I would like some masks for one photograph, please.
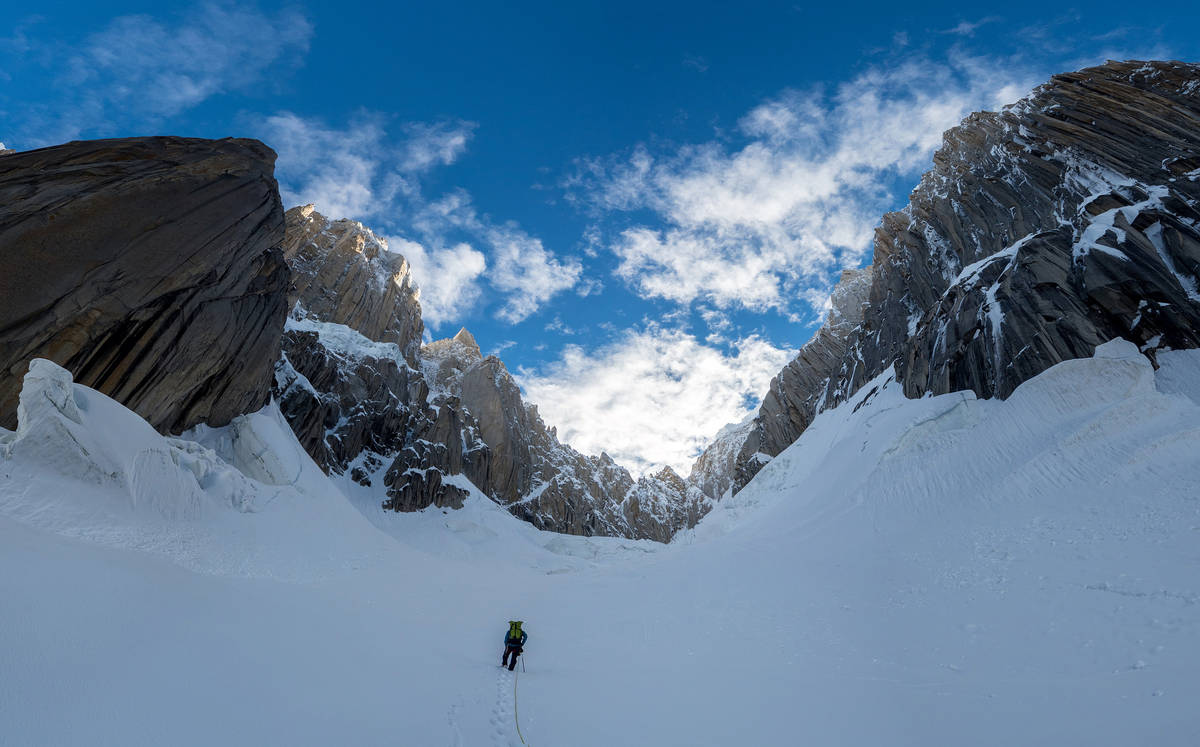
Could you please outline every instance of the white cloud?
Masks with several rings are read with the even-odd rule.
[[[999,18],[995,16],[990,16],[972,22],[972,21],[961,20],[956,26],[942,30],[940,33],[968,37],[973,36],[975,31],[984,25],[999,21]]]
[[[397,211],[412,212],[423,204],[419,191],[418,176],[438,165],[448,165],[464,152],[475,125],[469,122],[408,123],[398,126],[405,136],[396,144],[389,133],[387,118],[377,113],[363,111],[354,115],[344,128],[331,127],[314,118],[306,118],[286,111],[259,120],[257,127],[263,139],[279,153],[277,172],[285,205],[315,203],[322,212],[337,218],[345,217],[365,221],[386,221],[395,217]]]
[[[422,306],[428,322],[436,326],[462,317],[483,295],[482,284],[489,283],[502,297],[495,316],[514,324],[524,320],[557,294],[575,286],[583,267],[576,257],[559,258],[513,222],[498,224],[477,211],[468,192],[457,188],[431,201],[421,192],[421,175],[440,165],[449,165],[464,153],[475,126],[470,122],[408,123],[397,128],[404,136],[397,141],[390,136],[387,119],[371,112],[359,112],[345,128],[332,128],[318,121],[284,111],[259,122],[263,136],[279,153],[277,172],[286,205],[313,203],[329,217],[347,217],[375,224],[392,234],[392,248],[408,256],[422,291]],[[419,239],[395,238],[401,231]],[[471,237],[470,243],[450,238],[458,236]]]
[[[389,248],[404,255],[412,266],[414,278],[421,291],[420,300],[423,318],[427,325],[438,326],[459,318],[463,310],[473,307],[481,293],[479,281],[487,266],[485,255],[463,242],[442,250],[431,251],[419,243],[396,237],[388,237]]]
[[[14,107],[22,141],[38,145],[53,144],[86,134],[107,134],[119,128],[152,126],[222,93],[249,91],[263,83],[274,69],[287,64],[295,66],[306,51],[314,28],[304,15],[291,9],[271,14],[233,3],[204,3],[171,22],[146,15],[119,16],[77,44],[31,42],[26,31],[4,41],[5,51],[19,56],[22,63],[40,64],[52,81],[49,100],[37,103],[18,102]]]
[[[582,271],[582,266],[578,259],[569,257],[562,261],[546,250],[539,239],[530,236],[514,226],[492,227],[486,233],[493,248],[493,271],[489,279],[493,286],[507,293],[506,303],[497,313],[497,317],[516,324],[525,319],[555,295],[574,286]]]
[[[258,126],[264,140],[273,145],[279,155],[277,171],[285,206],[312,203],[329,218],[349,218],[384,226],[390,231],[403,217],[426,209],[417,184],[420,174],[439,164],[449,164],[464,151],[474,125],[470,123],[405,124],[400,129],[409,137],[395,144],[390,138],[384,117],[368,112],[359,113],[345,128],[334,128],[287,111],[263,119]],[[481,281],[487,265],[486,255],[464,242],[445,242],[443,235],[428,235],[423,243],[393,233],[388,236],[389,248],[406,256],[413,268],[414,277],[421,290],[421,305],[426,322],[435,326],[454,320],[470,309],[482,295]]]
[[[406,171],[422,172],[438,165],[448,165],[454,162],[465,150],[470,137],[476,125],[468,122],[440,122],[438,123],[409,123],[404,129],[406,137],[405,152],[401,168]]]
[[[392,167],[402,154],[388,144],[383,118],[364,112],[345,128],[330,128],[313,119],[305,118],[289,112],[282,112],[263,119],[258,128],[260,136],[279,154],[276,172],[285,206],[314,203],[319,211],[333,218],[368,220],[379,216],[381,210],[390,204],[407,184],[405,175]]]
[[[703,300],[718,308],[740,307],[794,314],[814,286],[826,293],[833,273],[863,261],[880,216],[895,200],[890,187],[899,176],[913,181],[927,166],[945,131],[972,110],[996,108],[1021,96],[1037,79],[1031,72],[960,54],[951,54],[948,63],[917,57],[870,69],[832,90],[787,91],[748,112],[739,122],[741,145],[732,148],[722,140],[682,147],[671,153],[655,155],[641,145],[624,157],[584,161],[566,184],[570,197],[599,211],[652,210],[662,223],[618,227],[607,239],[608,249],[620,260],[614,273],[645,297],[664,298],[684,305]]]
[[[543,329],[548,332],[557,332],[563,335],[571,336],[577,334],[577,330],[569,326],[562,320],[561,315],[556,314],[552,321],[546,324]]]
[[[427,235],[437,235],[452,231],[464,231],[478,237],[480,242],[489,248],[491,270],[487,278],[491,286],[503,294],[505,300],[495,314],[498,318],[513,324],[519,323],[542,307],[554,296],[575,286],[582,273],[582,264],[578,258],[568,256],[561,259],[545,247],[540,239],[529,234],[512,222],[498,224],[478,213],[469,195],[463,190],[454,190],[437,200],[424,204],[413,219],[414,226]]]
[[[485,354],[488,356],[495,356],[499,357],[503,352],[517,345],[517,342],[513,340],[506,340],[498,343],[490,350]]]
[[[603,282],[594,276],[588,276],[586,277],[581,277],[577,284],[575,289],[576,293],[579,297],[586,297],[602,293],[605,287]]]
[[[558,426],[559,438],[586,453],[608,452],[615,460],[640,474],[669,465],[685,476],[693,461],[709,440],[726,423],[740,421],[756,408],[772,377],[794,356],[796,351],[781,349],[756,336],[741,339],[730,354],[706,345],[687,333],[651,326],[643,330],[629,330],[612,343],[591,352],[577,346],[566,346],[559,360],[539,371],[519,370],[518,379],[548,424]]]

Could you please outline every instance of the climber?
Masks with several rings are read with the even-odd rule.
[[[523,652],[523,646],[529,636],[522,629],[523,621],[510,621],[508,631],[505,637],[505,650],[502,659],[502,667],[506,665],[511,672],[516,666],[517,657]]]

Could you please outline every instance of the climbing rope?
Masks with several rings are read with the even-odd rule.
[[[522,744],[527,744],[523,738],[520,731],[517,704],[517,682],[519,673],[514,671],[514,721],[516,726],[516,730]]]

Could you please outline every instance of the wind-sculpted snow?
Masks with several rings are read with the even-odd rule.
[[[21,391],[17,431],[0,431],[0,447],[5,485],[0,492],[0,512],[37,527],[113,546],[155,552],[198,572],[284,578],[306,578],[339,570],[380,550],[381,543],[345,536],[346,527],[361,523],[359,516],[339,508],[342,498],[303,451],[274,405],[217,429],[203,425],[179,438],[162,437],[140,417],[103,394],[73,383],[69,372],[47,360],[34,359]],[[260,515],[272,517],[262,524],[248,517]]]
[[[1159,351],[1157,372],[1131,342],[1114,341],[1087,358],[1060,363],[1016,388],[1007,400],[980,400],[968,391],[910,400],[888,370],[841,406],[825,411],[747,486],[670,544],[537,532],[464,482],[463,510],[382,511],[370,490],[343,477],[350,501],[323,477],[269,410],[218,429],[167,440],[104,396],[70,383],[57,368],[38,368],[26,381],[28,419],[17,432],[0,431],[0,583],[6,610],[0,641],[0,724],[13,744],[232,745],[517,744],[511,683],[498,668],[507,619],[523,619],[530,636],[518,685],[521,735],[533,745],[930,744],[1122,744],[1191,745],[1200,727],[1195,672],[1200,666],[1200,501],[1200,351]],[[171,517],[129,498],[129,464],[145,450],[178,457],[156,462],[146,484],[171,497],[184,477],[205,473],[229,481],[195,480],[201,512]],[[66,458],[82,447],[92,454],[95,474]],[[231,486],[246,487],[251,511],[233,507]]]

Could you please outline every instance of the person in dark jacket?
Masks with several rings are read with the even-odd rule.
[[[522,630],[523,621],[509,621],[509,628],[505,638],[505,650],[502,659],[502,667],[506,665],[511,672],[515,667],[517,658],[523,651],[523,647],[529,635]]]

